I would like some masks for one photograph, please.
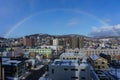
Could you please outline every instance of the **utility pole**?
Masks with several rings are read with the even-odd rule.
[[[3,67],[2,70],[2,80],[5,80],[4,69]]]

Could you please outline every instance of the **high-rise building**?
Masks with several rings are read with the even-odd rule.
[[[34,42],[34,38],[30,37],[26,37],[26,46],[31,47],[35,45]]]
[[[72,42],[71,46],[73,49],[78,48],[83,48],[84,46],[84,37],[71,37],[71,44]]]
[[[79,47],[77,48],[83,48],[84,46],[84,37],[79,37],[79,42],[78,40]]]
[[[26,39],[27,38],[23,37],[19,39],[20,46],[21,44],[23,46],[24,45],[25,47],[26,43]]]
[[[71,37],[66,37],[62,39],[64,41],[62,42],[64,47],[68,49],[69,48],[73,48],[71,47],[72,45],[72,41]]]
[[[60,38],[59,40],[59,44],[60,46],[64,46],[64,48],[66,44],[65,43],[65,38]]]
[[[59,44],[59,42],[57,38],[55,39],[53,39],[53,45],[55,45],[55,46]]]
[[[72,37],[72,47],[73,49],[78,48],[79,48],[79,43],[78,45],[79,41],[79,38],[77,37]]]

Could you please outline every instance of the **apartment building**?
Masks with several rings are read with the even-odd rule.
[[[25,63],[22,61],[15,60],[11,60],[8,58],[2,58],[2,62],[3,74],[4,76],[2,77],[6,80],[20,80],[21,78],[25,73]]]
[[[57,46],[59,44],[59,40],[56,38],[57,39],[53,39],[53,45]]]
[[[53,63],[49,65],[49,72],[50,76],[49,74],[50,79],[55,80],[91,80],[90,72],[90,68],[88,64],[87,63],[83,61],[83,63],[82,63],[78,60],[64,60],[56,59]]]
[[[25,37],[21,37],[20,39],[19,37],[19,43],[21,46],[25,46],[26,44],[26,38]]]
[[[34,38],[30,37],[26,37],[26,46],[31,47],[33,47],[35,45]]]

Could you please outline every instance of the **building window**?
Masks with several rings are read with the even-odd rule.
[[[98,66],[95,66],[96,69]]]
[[[98,69],[100,69],[100,66],[98,66]]]
[[[78,69],[71,69],[71,71],[78,71]]]
[[[81,79],[85,79],[85,77],[81,77]]]
[[[81,69],[81,71],[85,71],[85,69]]]
[[[102,68],[105,68],[103,65]]]
[[[95,64],[98,64],[98,62],[95,62]]]
[[[65,68],[63,69],[66,71],[69,69]]]
[[[76,76],[70,78],[74,79],[78,79],[78,77],[74,77]]]
[[[105,64],[105,62],[102,62],[102,64]]]
[[[52,74],[54,74],[54,69],[52,69]]]

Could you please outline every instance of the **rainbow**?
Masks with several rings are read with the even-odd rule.
[[[38,15],[41,14],[50,12],[59,11],[69,11],[77,13],[81,13],[92,17],[94,18],[106,26],[108,26],[108,24],[96,16],[85,12],[80,10],[77,10],[73,9],[75,10],[71,9],[50,9],[52,10],[47,10],[33,14],[25,18],[17,23],[9,29],[9,32],[8,30],[4,36],[5,38],[9,37],[9,36],[11,33],[12,32],[18,28],[19,28],[21,24],[25,23],[25,22],[33,17]]]

